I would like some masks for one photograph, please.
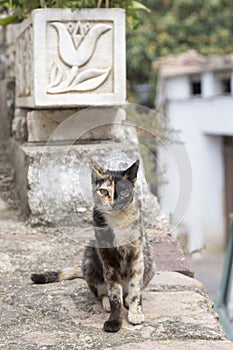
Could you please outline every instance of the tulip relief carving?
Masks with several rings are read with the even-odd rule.
[[[77,21],[67,24],[59,22],[50,22],[50,25],[57,31],[58,49],[59,60],[53,63],[49,73],[49,83],[46,91],[51,94],[56,94],[70,92],[84,92],[96,90],[99,87],[107,80],[112,68],[111,66],[98,68],[85,67],[91,60],[94,54],[99,41],[106,32],[112,29],[111,25],[104,23],[95,23]]]

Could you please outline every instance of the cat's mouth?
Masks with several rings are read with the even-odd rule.
[[[127,209],[129,205],[125,205],[123,206],[113,206],[106,208],[103,209],[103,211],[107,214],[112,216],[116,216],[122,213]]]
[[[104,211],[105,213],[112,216],[116,216],[123,212],[123,209],[119,209],[113,208],[112,209],[108,209]]]

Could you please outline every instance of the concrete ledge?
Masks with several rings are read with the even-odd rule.
[[[107,320],[108,316],[94,296],[90,293],[84,280],[79,279],[44,285],[33,285],[29,279],[30,272],[47,269],[54,269],[75,264],[80,265],[85,244],[94,235],[91,226],[80,226],[78,234],[69,229],[59,230],[55,228],[30,227],[10,216],[1,219],[0,246],[0,261],[3,267],[1,277],[1,327],[3,336],[0,343],[5,350],[29,350],[33,348],[49,348],[53,350],[63,349],[98,350],[136,350],[148,349],[153,350],[197,350],[201,349],[208,350],[230,350],[233,346],[225,337],[207,294],[201,283],[195,279],[173,271],[158,271],[146,290],[143,294],[143,306],[145,317],[145,324],[134,326],[129,324],[126,319],[127,311],[124,312],[124,320],[122,329],[116,335],[103,332],[103,323]]]

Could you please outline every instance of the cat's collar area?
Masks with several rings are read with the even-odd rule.
[[[133,224],[138,220],[140,216],[140,212],[139,211],[135,209],[136,210],[131,210],[130,212],[126,211],[122,211],[117,214],[112,215],[110,214],[105,213],[103,214],[108,225],[113,229],[121,229],[126,228]]]

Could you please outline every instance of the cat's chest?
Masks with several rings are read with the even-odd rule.
[[[107,216],[107,222],[109,227],[112,231],[114,235],[114,246],[117,247],[124,246],[140,238],[143,233],[141,222],[139,218],[139,214],[137,211],[134,216],[130,215],[126,217],[119,216],[115,217]],[[125,256],[127,255],[127,251],[122,251],[122,255]]]
[[[119,253],[119,267],[122,278],[126,278],[130,275],[133,268],[139,255],[143,254],[142,253],[139,245],[130,245],[129,247],[125,246],[126,247],[120,247],[118,251]]]
[[[122,278],[127,278],[129,274],[129,270],[131,270],[131,266],[128,264],[126,260],[122,260],[120,263],[120,273]]]

